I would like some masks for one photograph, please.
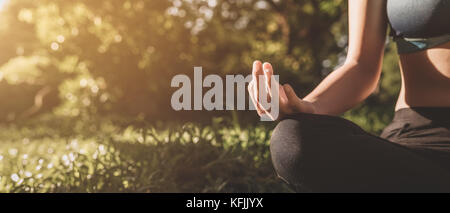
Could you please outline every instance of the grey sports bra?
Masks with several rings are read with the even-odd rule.
[[[390,28],[390,34],[397,45],[398,53],[410,53],[419,51],[433,47],[450,41],[450,0],[387,0],[387,12]]]

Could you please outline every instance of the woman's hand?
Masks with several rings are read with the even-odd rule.
[[[277,120],[287,115],[301,112],[306,113],[314,113],[315,111],[314,105],[311,103],[303,100],[298,97],[292,87],[288,84],[280,85],[277,81],[273,84],[279,87],[279,96],[278,94],[279,102],[279,116],[275,119],[270,113],[270,109],[265,109],[261,103],[259,97],[259,91],[260,87],[264,87],[264,91],[268,91],[267,94],[267,99],[269,103],[274,95],[270,93],[271,89],[271,78],[274,72],[271,64],[267,62],[263,64],[259,61],[255,61],[253,64],[252,76],[252,80],[248,86],[248,91],[259,116],[266,114],[273,120]],[[260,75],[264,76],[264,84],[259,84],[258,80]]]

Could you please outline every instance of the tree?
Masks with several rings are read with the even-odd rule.
[[[0,37],[4,42],[1,47],[3,51],[0,56],[1,72],[8,85],[27,85],[35,88],[23,92],[29,94],[21,96],[26,100],[20,102],[12,101],[11,105],[27,105],[21,108],[10,107],[19,115],[30,109],[30,97],[45,102],[54,98],[53,104],[43,105],[59,114],[71,116],[89,115],[99,113],[117,113],[123,115],[145,115],[151,120],[179,118],[192,113],[175,113],[170,108],[170,96],[174,90],[170,85],[171,77],[180,73],[192,75],[194,66],[202,66],[205,74],[248,74],[253,60],[258,59],[272,62],[282,82],[290,82],[301,95],[305,95],[326,75],[344,60],[347,41],[346,5],[344,1],[328,0],[324,1],[304,0],[300,1],[250,0],[246,1],[226,0],[159,1],[151,0],[66,1],[60,0],[44,0],[37,2],[29,0],[18,0],[10,2],[3,14],[5,25],[0,31]],[[36,114],[44,110],[33,109]]]

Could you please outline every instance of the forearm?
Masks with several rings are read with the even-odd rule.
[[[357,62],[346,62],[344,65],[330,74],[309,94],[303,100],[312,103],[315,109],[314,114],[321,114],[338,115],[350,109],[368,97],[373,92],[377,85],[381,71],[381,62],[375,63],[375,65],[368,66]]]
[[[330,74],[308,95],[303,100],[310,103],[316,114],[321,114],[338,115],[350,109],[365,99],[373,92],[377,85],[380,76],[384,50],[384,46],[386,39],[387,20],[386,7],[386,1],[356,0],[349,0],[349,43],[346,64]]]

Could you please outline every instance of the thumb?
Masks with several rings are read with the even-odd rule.
[[[301,109],[301,101],[299,97],[296,94],[293,88],[288,84],[284,84],[283,87],[285,91],[286,95],[287,98],[289,103],[296,107],[298,110]]]
[[[292,87],[288,84],[284,84],[283,87],[285,91],[287,97],[289,101],[293,101],[298,100],[298,98],[295,92]]]

